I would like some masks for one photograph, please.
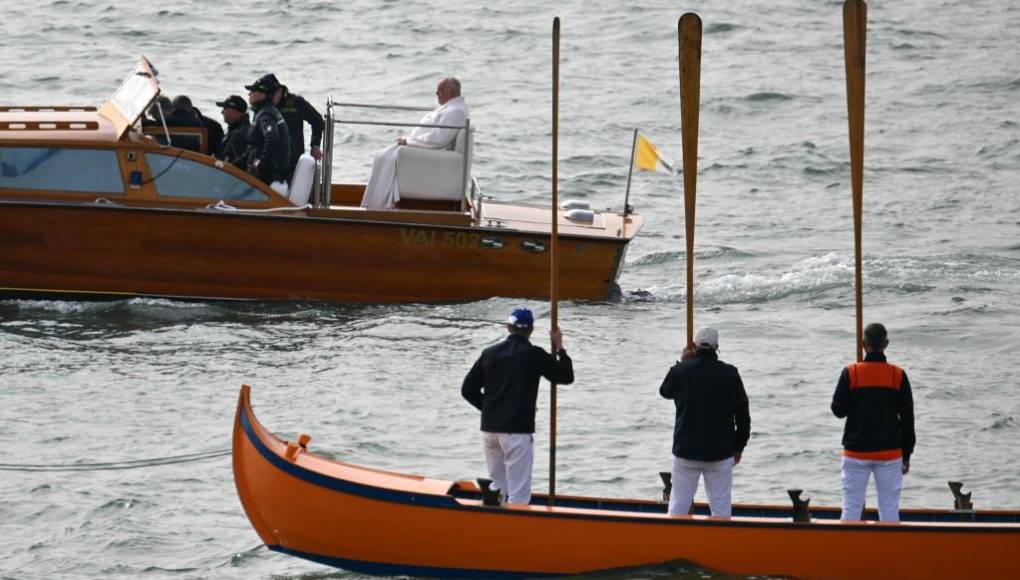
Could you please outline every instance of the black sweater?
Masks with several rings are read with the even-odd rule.
[[[748,399],[737,368],[718,360],[717,353],[700,349],[693,358],[675,364],[667,374],[660,388],[660,396],[674,401],[676,409],[673,450],[673,455],[680,458],[699,461],[719,461],[733,456],[744,449],[750,436],[750,419]]]
[[[571,360],[564,350],[560,350],[558,359],[537,346],[531,344],[526,337],[511,334],[503,341],[485,349],[465,378],[462,385],[462,396],[481,411],[481,431],[500,433],[534,433],[536,404],[540,376],[556,384],[571,384],[574,378]]]

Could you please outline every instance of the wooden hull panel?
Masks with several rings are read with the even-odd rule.
[[[311,217],[304,215],[265,214],[61,204],[4,203],[0,209],[0,291],[47,295],[160,296],[199,299],[311,300],[343,302],[452,302],[494,297],[541,298],[549,296],[549,254],[534,245],[548,245],[548,235],[506,229]],[[560,295],[567,299],[604,300],[611,298],[628,239],[619,237],[560,237]]]
[[[233,469],[241,504],[263,542],[271,549],[322,563],[367,573],[457,577],[513,577],[577,574],[684,560],[734,574],[843,579],[1013,578],[1020,567],[1020,524],[842,523],[831,520],[798,525],[782,518],[679,516],[612,509],[530,506],[507,508],[486,507],[451,492],[464,484],[362,468],[319,457],[296,445],[284,443],[259,424],[251,410],[248,387],[242,387],[233,434]]]

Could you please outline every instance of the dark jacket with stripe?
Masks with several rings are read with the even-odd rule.
[[[564,350],[560,350],[557,357],[530,343],[526,337],[511,334],[504,340],[485,349],[468,373],[463,382],[461,391],[464,398],[481,411],[481,431],[503,433],[534,433],[537,394],[541,376],[555,384],[571,384],[574,378],[571,360]]]
[[[856,453],[863,457],[885,451],[901,451],[903,460],[908,462],[915,446],[914,418],[911,387],[905,372],[900,368],[887,363],[884,353],[866,353],[864,362],[846,366],[841,373],[830,407],[835,416],[846,419],[842,444],[850,457]]]
[[[675,364],[668,372],[659,390],[661,396],[673,400],[676,408],[673,448],[673,455],[680,458],[699,461],[719,461],[733,456],[744,449],[750,436],[749,402],[737,368],[718,360],[716,352],[699,349],[693,358]]]
[[[267,184],[277,181],[285,181],[289,179],[288,166],[290,155],[290,143],[289,134],[285,120],[277,108],[267,102],[252,106],[253,118],[247,137],[249,151],[248,156],[248,171]]]

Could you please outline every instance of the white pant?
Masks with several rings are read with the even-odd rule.
[[[672,485],[668,514],[673,515],[683,515],[688,513],[698,488],[699,477],[703,476],[712,516],[731,517],[732,474],[734,463],[733,457],[712,462],[689,460],[673,456]]]
[[[899,522],[899,503],[903,480],[902,459],[876,461],[878,460],[862,460],[844,456],[842,460],[842,479],[843,499],[841,521],[860,521],[864,505],[867,486],[870,474],[874,473],[875,483],[878,500],[880,520],[884,522]]]
[[[529,504],[531,499],[531,491],[533,460],[533,435],[528,433],[501,433],[483,432],[483,446],[489,474],[493,482],[492,487],[500,490],[507,503],[516,504]]]
[[[397,182],[396,171],[396,162],[398,145],[394,144],[387,147],[376,154],[373,163],[373,169],[365,190],[361,206],[370,209],[387,209],[395,207],[400,198]]]

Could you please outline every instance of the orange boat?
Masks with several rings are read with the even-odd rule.
[[[332,566],[373,574],[449,577],[526,577],[588,573],[684,560],[726,573],[824,579],[858,579],[1015,578],[1020,568],[1020,511],[902,510],[902,523],[840,523],[838,508],[811,508],[809,523],[794,522],[792,507],[735,505],[732,518],[709,517],[705,505],[697,505],[695,515],[667,516],[664,502],[559,496],[550,508],[546,496],[536,495],[530,506],[496,507],[484,505],[476,484],[393,473],[331,460],[309,451],[307,434],[294,443],[280,440],[257,421],[250,404],[250,386],[241,387],[233,431],[232,457],[235,482],[244,510],[262,541],[272,550]],[[513,550],[492,539],[513,537]]]
[[[369,210],[359,207],[365,184],[331,183],[333,142],[334,104],[329,103],[323,163],[284,196],[239,169],[206,155],[206,129],[142,125],[142,115],[161,92],[154,70],[144,56],[109,102],[100,107],[0,107],[0,295],[85,298],[156,296],[192,299],[316,300],[349,302],[460,301],[494,297],[542,298],[548,296],[550,208],[485,199],[471,173],[471,121],[460,127],[454,150],[408,150],[409,168],[401,173],[402,202],[393,209]],[[580,201],[558,211],[563,298],[599,300],[613,298],[626,247],[644,224],[640,216],[592,210]]]

